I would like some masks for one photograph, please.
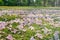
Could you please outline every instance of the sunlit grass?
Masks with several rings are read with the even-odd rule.
[[[47,7],[35,6],[0,6],[0,10],[5,9],[55,9],[59,10],[60,8],[60,7]]]

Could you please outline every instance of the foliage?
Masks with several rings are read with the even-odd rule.
[[[0,0],[0,5],[3,6],[1,5],[8,6],[45,6],[43,7],[48,6],[60,6],[60,0]]]

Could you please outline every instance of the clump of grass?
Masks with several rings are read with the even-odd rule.
[[[0,17],[0,21],[8,21],[13,20],[18,17],[15,15],[10,15],[6,14],[1,16]]]
[[[12,27],[15,28],[20,24],[15,22],[13,24],[12,22]]]

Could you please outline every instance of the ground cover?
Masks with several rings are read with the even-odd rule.
[[[14,14],[5,14],[0,16],[0,40],[60,40],[60,25],[59,14],[43,14],[37,13],[39,14],[34,14],[30,13],[32,14],[18,14],[20,15]]]

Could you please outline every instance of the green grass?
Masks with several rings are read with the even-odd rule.
[[[46,7],[34,6],[0,6],[0,10],[5,9],[9,9],[7,10],[12,9],[55,9],[60,10],[60,7]]]
[[[6,14],[1,16],[0,17],[0,21],[8,21],[13,20],[18,17],[15,15],[11,15],[11,16]]]

